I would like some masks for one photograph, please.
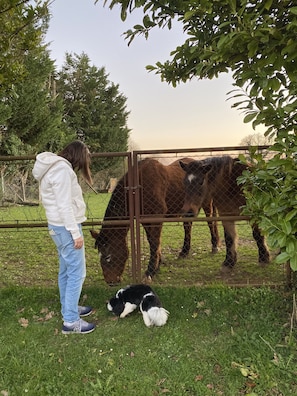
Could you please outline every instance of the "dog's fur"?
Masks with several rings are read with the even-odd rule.
[[[118,317],[123,318],[132,312],[138,307],[142,313],[144,322],[147,327],[156,326],[162,326],[166,324],[168,318],[169,312],[162,307],[160,300],[150,286],[142,284],[137,285],[132,285],[119,290],[114,297],[109,300],[107,304],[107,309]]]

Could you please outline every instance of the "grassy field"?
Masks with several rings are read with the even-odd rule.
[[[224,278],[219,271],[224,255],[224,248],[216,255],[211,255],[207,226],[195,225],[193,233],[193,244],[190,257],[183,260],[177,259],[183,235],[181,224],[165,224],[162,237],[163,252],[165,261],[153,284],[165,308],[170,311],[168,323],[162,328],[145,328],[141,314],[136,312],[124,319],[117,320],[106,308],[106,302],[118,289],[106,286],[103,280],[97,252],[94,248],[94,241],[88,235],[88,227],[84,228],[85,235],[88,273],[83,290],[81,303],[95,307],[94,315],[87,319],[97,324],[96,332],[86,335],[62,335],[57,278],[58,267],[55,249],[45,229],[1,229],[0,286],[0,396],[42,395],[153,396],[166,394],[176,396],[241,396],[284,396],[297,394],[296,309],[294,292],[284,289],[284,269],[272,263],[266,268],[260,268],[257,263],[257,256],[250,229],[246,222],[238,226],[240,236],[238,265],[232,274]],[[41,207],[24,208],[20,207],[0,210],[2,222],[41,220],[44,215]],[[100,196],[100,209],[92,197],[87,199],[89,217],[101,218],[109,196]],[[147,245],[143,237],[143,270],[147,267],[148,252]],[[128,261],[123,284],[131,283],[131,269]]]
[[[268,267],[260,267],[257,262],[257,252],[255,243],[252,238],[250,226],[245,222],[240,222],[237,227],[239,235],[238,258],[238,264],[232,273],[228,275],[223,275],[220,270],[225,254],[224,243],[217,255],[211,254],[210,236],[207,225],[203,223],[194,223],[192,235],[192,247],[189,257],[185,259],[178,259],[178,254],[181,248],[183,240],[183,230],[182,223],[164,223],[162,235],[162,250],[164,261],[160,270],[153,282],[158,285],[176,286],[181,285],[206,285],[215,284],[238,285],[282,285],[285,281],[285,272],[283,267],[272,262]],[[1,254],[0,259],[0,270],[3,275],[0,280],[0,286],[21,285],[31,285],[32,277],[37,285],[56,286],[57,260],[55,248],[48,235],[47,228],[22,228],[20,229],[0,229]],[[41,222],[46,220],[42,206],[19,206],[15,207],[0,208],[0,217],[1,223],[16,223]],[[98,252],[94,248],[94,242],[89,233],[90,226],[84,226],[88,274],[85,285],[105,286],[99,262]],[[107,205],[111,194],[88,194],[86,198],[88,219],[102,220]],[[142,238],[142,261],[141,273],[143,274],[148,264],[149,254],[149,248],[143,231]],[[129,258],[124,275],[123,283],[131,283],[131,260]],[[223,230],[220,224],[220,234],[223,241]]]
[[[5,396],[26,395],[53,395],[152,396],[165,394],[177,396],[188,395],[197,396],[219,395],[284,396],[297,394],[296,366],[297,362],[296,343],[296,315],[293,311],[293,296],[278,289],[267,288],[193,287],[155,287],[164,305],[170,312],[168,323],[162,328],[146,328],[139,313],[134,313],[124,319],[116,319],[106,310],[106,300],[112,296],[115,290],[105,287],[84,287],[83,302],[94,306],[96,310],[90,319],[98,324],[96,331],[88,335],[62,335],[59,310],[58,291],[54,287],[25,287],[0,288],[1,331],[0,336],[0,394]]]

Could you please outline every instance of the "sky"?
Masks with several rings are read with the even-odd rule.
[[[174,88],[161,80],[159,76],[146,70],[146,65],[153,65],[158,61],[164,61],[170,58],[170,52],[185,41],[186,37],[177,23],[172,30],[162,29],[154,29],[147,40],[139,35],[129,46],[123,35],[126,30],[141,22],[141,13],[131,14],[126,22],[121,21],[119,8],[109,9],[107,5],[103,6],[104,1],[100,0],[95,6],[93,0],[54,0],[50,6],[51,18],[46,40],[49,44],[51,55],[59,70],[65,59],[65,53],[82,54],[83,52],[89,56],[91,64],[99,68],[104,67],[110,82],[119,85],[119,90],[127,99],[127,109],[130,113],[128,119],[128,126],[131,130],[130,138],[134,149],[141,150],[203,148],[237,146],[245,136],[261,132],[252,130],[251,124],[243,124],[244,115],[232,107],[227,95],[233,88],[231,75],[224,74],[214,80],[193,80]]]

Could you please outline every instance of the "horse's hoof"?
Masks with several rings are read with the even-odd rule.
[[[264,268],[265,267],[271,262],[269,261],[259,261],[258,264],[259,262],[259,266]]]
[[[145,284],[151,284],[152,282],[152,277],[150,275],[146,275],[143,280],[142,283]]]
[[[226,265],[222,265],[221,269],[221,273],[224,274],[230,274],[232,271],[233,269],[234,268]]]
[[[259,261],[259,265],[264,266],[270,263],[271,261],[270,256],[264,256],[266,257],[259,258],[258,263]]]
[[[213,247],[211,253],[214,254],[218,253],[219,251],[218,247]]]

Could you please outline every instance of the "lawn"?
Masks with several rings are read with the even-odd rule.
[[[239,258],[237,268],[227,277],[223,277],[219,269],[224,256],[224,248],[216,255],[211,254],[207,225],[196,224],[193,231],[193,242],[190,257],[182,260],[177,259],[183,236],[181,224],[165,224],[162,236],[164,262],[152,285],[166,309],[170,311],[168,323],[162,328],[145,328],[141,314],[136,312],[124,319],[116,319],[106,308],[106,302],[118,289],[109,287],[104,283],[94,242],[89,235],[89,226],[84,227],[88,271],[80,303],[93,305],[95,312],[89,319],[97,324],[96,332],[86,335],[62,335],[60,308],[57,284],[57,261],[56,252],[45,228],[23,229],[1,229],[0,286],[0,310],[1,314],[0,335],[0,396],[42,395],[153,396],[166,394],[176,396],[190,395],[251,396],[283,396],[297,394],[296,309],[294,292],[285,289],[283,268],[272,263],[266,269],[257,265],[257,255],[250,228],[246,223],[239,223]],[[40,207],[24,208],[1,209],[1,222],[43,220],[44,213]],[[108,199],[104,196],[87,198],[89,218],[102,218]],[[143,271],[147,267],[148,251],[144,237],[142,244]],[[122,285],[131,284],[131,266],[128,261]],[[99,209],[96,204],[99,198],[101,205]]]
[[[297,362],[295,319],[293,308],[293,296],[280,289],[267,288],[193,287],[165,287],[155,286],[164,306],[171,312],[168,323],[162,328],[146,328],[139,313],[134,313],[124,319],[115,319],[106,308],[106,301],[116,290],[106,287],[86,287],[83,292],[84,304],[91,304],[97,309],[90,319],[97,323],[96,331],[87,335],[62,335],[57,289],[45,287],[16,287],[0,289],[1,330],[0,341],[0,395],[7,395],[129,395],[142,396],[167,394],[176,396],[189,395],[239,395],[268,396],[297,394],[296,366]]]

